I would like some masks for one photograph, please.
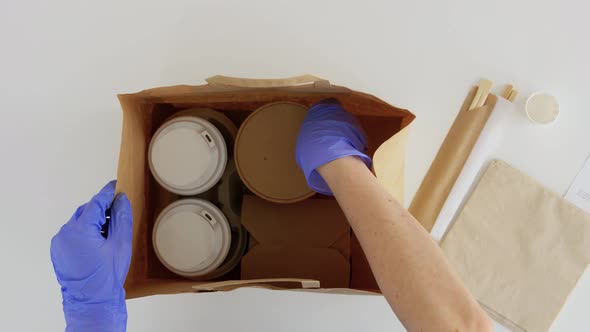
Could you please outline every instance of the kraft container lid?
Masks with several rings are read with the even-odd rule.
[[[227,148],[223,135],[215,126],[206,120],[195,116],[183,116],[173,118],[162,125],[154,135],[149,146],[149,166],[155,178],[163,187],[172,192],[181,195],[193,195],[207,191],[215,185],[221,177],[227,162]]]
[[[169,269],[177,274],[189,277],[196,277],[206,275],[213,271],[222,264],[229,252],[231,241],[231,236],[229,223],[221,211],[211,203],[200,199],[183,199],[173,203],[163,210],[158,217],[153,230],[153,241],[155,252],[162,263]]]
[[[250,190],[260,197],[276,203],[291,203],[301,201],[312,196],[314,192],[308,187],[303,173],[297,165],[295,157],[295,148],[298,132],[307,112],[307,107],[299,104],[288,102],[278,102],[265,105],[253,112],[244,122],[240,128],[236,139],[234,155],[238,172],[244,183]]]

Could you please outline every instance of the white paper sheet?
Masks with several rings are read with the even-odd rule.
[[[590,214],[590,158],[586,160],[586,161],[582,169],[578,174],[566,194],[564,198],[571,202],[586,212]]]
[[[462,170],[450,192],[448,197],[440,212],[438,217],[435,222],[431,231],[431,235],[436,241],[440,241],[462,206],[465,199],[471,191],[474,183],[483,167],[489,160],[493,159],[493,153],[501,142],[507,128],[514,125],[517,114],[515,115],[514,104],[504,99],[499,97],[495,107],[474,146],[471,153],[466,161]]]

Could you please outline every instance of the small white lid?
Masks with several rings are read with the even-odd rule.
[[[533,122],[539,124],[548,124],[554,122],[557,118],[560,112],[559,108],[559,104],[556,98],[550,94],[545,92],[538,92],[531,94],[527,99],[525,106],[525,112],[528,118]]]
[[[213,271],[222,264],[229,252],[231,241],[231,235],[229,223],[221,211],[211,203],[200,199],[185,199],[174,202],[164,209],[157,219],[153,232],[153,243],[156,254],[162,263],[172,271],[178,274],[189,277],[203,276]]]
[[[163,187],[172,192],[181,195],[195,195],[206,191],[215,185],[222,175],[227,163],[227,148],[223,137],[219,130],[208,121],[198,117],[190,116],[184,116],[175,118],[163,124],[154,135],[149,147],[149,163],[151,171],[155,178]]]

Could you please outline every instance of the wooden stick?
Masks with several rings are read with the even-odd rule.
[[[516,98],[518,94],[518,91],[516,90],[512,90],[509,95],[507,99],[511,102],[515,102],[514,101]]]
[[[472,110],[479,107],[483,106],[484,103],[487,98],[493,84],[490,80],[485,79],[481,79],[479,83],[479,86],[475,96],[468,110]]]
[[[514,88],[513,85],[509,84],[508,84],[505,89],[502,95],[503,98],[508,99],[509,99],[510,94]]]

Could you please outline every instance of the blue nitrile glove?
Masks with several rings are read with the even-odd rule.
[[[66,325],[66,331],[125,331],[127,318],[124,284],[130,263],[132,247],[132,216],[130,204],[125,194],[120,194],[115,197],[115,181],[111,181],[88,202],[77,209],[72,217],[51,240],[50,254],[56,275],[61,288]],[[101,228],[106,222],[105,213],[108,208],[112,209],[107,238],[101,236]]]
[[[312,106],[309,110],[299,132],[296,145],[296,159],[299,166],[302,170],[309,186],[316,192],[324,194],[333,194],[316,169],[320,166],[336,159],[348,156],[358,156],[369,168],[371,164],[371,158],[365,154],[367,147],[367,139],[360,125],[354,116],[344,110],[336,99],[326,99]]]

